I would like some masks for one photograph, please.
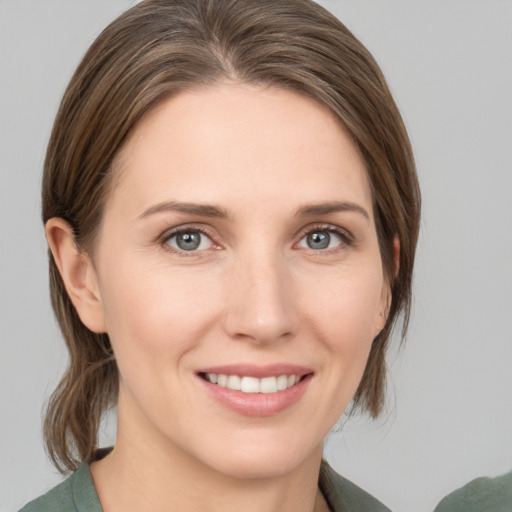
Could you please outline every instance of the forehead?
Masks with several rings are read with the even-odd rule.
[[[243,197],[246,204],[261,205],[261,201],[273,201],[278,203],[335,200],[359,200],[371,211],[371,193],[364,162],[357,148],[341,124],[328,109],[311,99],[290,90],[231,84],[219,84],[209,88],[183,92],[159,104],[136,125],[116,159],[114,188],[110,202],[117,196],[132,195],[132,205],[142,209],[148,204],[175,198],[186,201],[230,204]]]

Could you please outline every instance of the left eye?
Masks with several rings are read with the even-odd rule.
[[[169,245],[175,249],[188,252],[208,249],[212,247],[213,243],[211,239],[205,234],[200,231],[194,230],[188,230],[173,234],[166,242]]]
[[[321,250],[330,249],[340,245],[343,241],[341,235],[333,231],[321,230],[316,230],[318,231],[313,231],[304,236],[300,241],[298,245],[299,247],[306,248],[314,250]]]

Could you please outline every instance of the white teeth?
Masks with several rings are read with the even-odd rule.
[[[298,383],[302,377],[295,375],[283,375],[267,377],[260,379],[255,377],[245,376],[205,373],[205,378],[211,383],[230,389],[244,392],[245,393],[273,393],[287,389]]]
[[[277,392],[277,381],[276,377],[268,377],[266,378],[262,378],[260,382],[260,392],[265,393],[273,393]]]
[[[241,380],[239,376],[235,375],[229,375],[227,379],[227,385],[226,387],[233,390],[240,390]]]
[[[287,386],[288,378],[286,375],[282,375],[278,377],[277,378],[277,383],[276,381],[277,389],[278,390],[282,390],[287,389],[288,385]]]
[[[241,378],[241,391],[245,392],[246,393],[259,393],[260,389],[260,381],[258,378],[245,376]]]

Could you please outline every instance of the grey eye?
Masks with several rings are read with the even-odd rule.
[[[314,250],[321,250],[330,249],[335,247],[339,245],[343,242],[341,235],[340,235],[333,231],[321,230],[313,231],[304,236],[299,243],[299,247],[306,248]]]
[[[182,251],[187,251],[187,252],[207,249],[212,246],[212,240],[206,235],[199,231],[193,231],[191,230],[178,233],[170,237],[167,242],[170,246]]]
[[[329,233],[325,232],[315,232],[307,235],[306,240],[308,247],[315,250],[319,250],[328,248],[330,243],[331,237]]]

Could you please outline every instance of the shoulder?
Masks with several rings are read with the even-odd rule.
[[[375,498],[350,481],[336,473],[329,465],[326,461],[322,461],[319,480],[319,486],[333,512],[390,512],[389,509]]]
[[[84,462],[78,470],[61,483],[45,494],[25,505],[19,512],[102,512],[101,506],[91,476],[89,465]]]
[[[72,475],[45,494],[25,505],[19,512],[48,512],[53,511],[57,512],[64,511],[75,511],[76,509],[73,503],[72,490],[72,480],[74,475]]]
[[[489,478],[485,477],[477,478],[443,498],[436,508],[434,512],[480,512],[484,510],[487,512],[510,512],[512,509],[512,471],[504,475],[494,478]]]

